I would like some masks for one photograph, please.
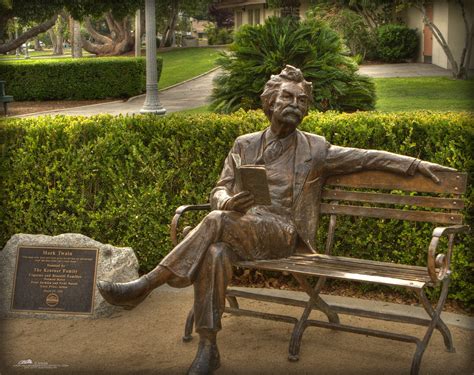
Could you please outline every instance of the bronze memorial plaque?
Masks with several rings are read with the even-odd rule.
[[[90,248],[73,248],[18,246],[16,270],[11,309],[15,311],[51,312],[64,313],[89,314],[93,312],[94,295],[98,249]]]

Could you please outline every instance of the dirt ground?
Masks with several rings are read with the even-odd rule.
[[[115,374],[185,374],[194,357],[197,339],[185,344],[181,339],[186,316],[192,304],[193,292],[191,288],[179,289],[164,287],[155,291],[140,305],[132,311],[122,310],[108,318],[95,320],[81,319],[46,320],[27,318],[0,320],[0,374]],[[292,329],[291,324],[225,314],[223,320],[223,329],[218,336],[222,365],[215,375],[238,374],[329,374],[408,374],[415,348],[412,344],[310,327],[304,333],[299,362],[287,361],[288,344]],[[420,374],[439,375],[472,375],[474,370],[472,351],[474,339],[473,331],[451,326],[456,353],[446,353],[441,335],[435,331],[423,358]],[[426,328],[344,316],[340,316],[343,322],[379,329],[383,328],[423,337]],[[302,311],[294,307],[281,306],[255,301],[244,301],[240,306],[276,313],[287,313],[297,317]],[[321,317],[317,311],[313,315]]]
[[[105,103],[119,100],[121,99],[105,99],[103,100],[63,100],[41,101],[16,101],[8,104],[8,117],[53,110],[77,107],[82,106],[94,104]],[[5,117],[4,115],[3,108],[0,112],[0,117]]]

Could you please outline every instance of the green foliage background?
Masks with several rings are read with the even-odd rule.
[[[190,115],[115,117],[105,115],[91,118],[75,117],[45,117],[11,120],[0,125],[0,247],[15,233],[41,233],[53,235],[68,232],[79,232],[105,243],[133,247],[138,255],[142,270],[150,270],[170,249],[169,224],[175,209],[180,205],[206,202],[222,168],[224,159],[237,135],[264,129],[268,122],[261,111],[239,111],[231,115],[202,114]],[[413,156],[450,166],[469,173],[469,190],[465,197],[467,222],[473,225],[473,200],[472,178],[474,170],[474,120],[470,113],[443,113],[415,112],[391,114],[369,113],[339,114],[328,112],[310,114],[301,126],[303,130],[323,135],[333,144],[386,150]],[[348,219],[339,223],[336,240],[336,253],[421,265],[425,264],[432,226],[419,223],[401,223],[394,221],[356,221]],[[474,305],[473,238],[467,235],[459,238],[453,260],[453,283],[450,297]]]
[[[383,61],[394,63],[395,62],[402,62],[408,59],[414,58],[418,50],[419,42],[417,32],[415,29],[411,29],[405,25],[392,24],[381,25],[377,30],[377,56]]]
[[[14,96],[14,100],[53,100],[68,99],[72,100],[87,99],[122,98],[134,96],[145,92],[146,78],[145,58],[117,57],[105,57],[103,58],[30,60],[26,61],[0,61],[0,79],[6,81],[6,94]],[[162,58],[157,58],[158,79],[160,78],[162,63]]]
[[[224,73],[216,77],[211,108],[217,112],[230,113],[241,108],[246,110],[261,108],[260,96],[266,83],[272,74],[279,74],[287,63],[302,69],[305,79],[313,83],[314,108],[324,111],[332,109],[350,112],[374,109],[375,101],[375,89],[371,79],[357,74],[358,67],[354,60],[346,55],[346,48],[343,44],[339,35],[324,22],[320,20],[306,20],[299,22],[291,18],[270,17],[261,25],[243,25],[234,36],[234,43],[229,46],[229,53],[225,53],[217,61]]]

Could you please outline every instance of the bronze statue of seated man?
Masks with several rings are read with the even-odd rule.
[[[264,111],[271,125],[263,131],[245,135],[237,138],[226,160],[217,186],[211,191],[210,200],[213,209],[152,271],[136,280],[126,283],[114,283],[99,281],[98,286],[103,297],[111,304],[132,308],[140,303],[154,289],[165,283],[177,287],[194,286],[194,302],[195,326],[200,338],[197,354],[189,370],[189,374],[210,374],[220,366],[219,353],[215,337],[221,328],[221,318],[225,303],[225,291],[232,275],[232,261],[239,259],[249,260],[287,257],[298,251],[315,252],[313,241],[319,217],[319,199],[326,176],[368,169],[385,170],[405,174],[421,173],[437,181],[434,171],[448,169],[439,165],[387,152],[334,146],[327,142],[324,137],[296,130],[307,114],[312,98],[312,83],[305,81],[301,71],[293,66],[288,65],[279,75],[275,75],[267,82],[261,97]],[[235,153],[239,156],[243,164],[261,164],[265,166],[272,205],[255,205],[253,195],[246,191],[239,191],[235,177]]]

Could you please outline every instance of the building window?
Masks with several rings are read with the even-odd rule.
[[[254,24],[253,13],[254,13],[253,9],[248,9],[248,23],[249,25],[253,25]]]
[[[235,24],[238,29],[242,24],[242,12],[240,11],[236,11],[236,20]]]
[[[260,9],[255,9],[254,12],[254,24],[258,25],[259,23],[260,25]]]

